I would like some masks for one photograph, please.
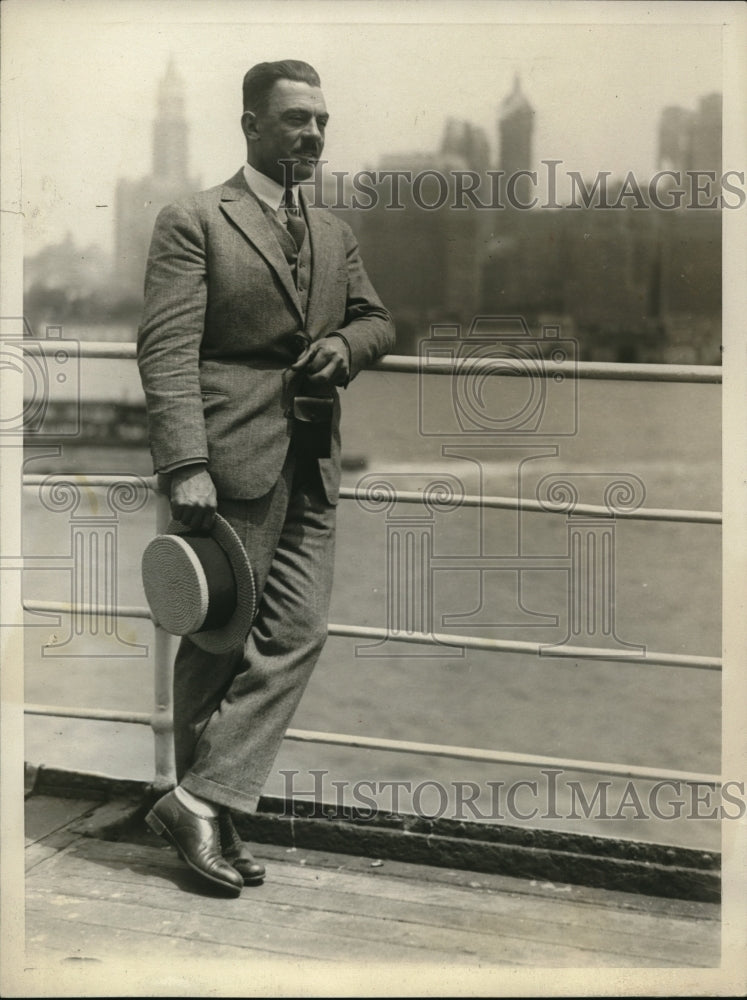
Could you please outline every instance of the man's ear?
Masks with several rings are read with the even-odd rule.
[[[243,132],[247,141],[255,141],[259,138],[259,134],[257,124],[257,117],[255,113],[251,111],[244,111],[241,117],[241,124]]]

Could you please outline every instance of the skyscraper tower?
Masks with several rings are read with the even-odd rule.
[[[487,137],[483,129],[466,120],[455,119],[450,117],[446,122],[440,150],[440,155],[449,161],[456,169],[468,169],[483,174],[487,171],[490,165],[490,155]]]
[[[200,187],[200,181],[188,177],[188,124],[185,116],[184,85],[172,58],[157,87],[156,110],[152,133],[152,173],[138,180],[118,179],[116,191],[115,224],[115,282],[123,290],[136,296],[142,292],[146,258],[156,216],[162,207]]]
[[[182,80],[171,57],[165,75],[159,83],[157,101],[157,116],[153,125],[153,176],[183,182],[187,175],[187,138],[188,128],[184,113],[184,90]]]
[[[659,128],[658,166],[681,172],[692,170],[705,170],[714,171],[718,177],[721,173],[722,115],[722,94],[712,93],[698,99],[698,108],[694,111],[677,106],[666,107],[662,112]]]
[[[526,204],[532,198],[532,187],[528,178],[522,177],[517,180],[515,175],[520,171],[532,169],[532,137],[535,112],[521,89],[519,74],[514,75],[513,89],[501,104],[498,117],[498,129],[499,169],[504,172],[501,189],[503,203],[508,205],[511,201]]]

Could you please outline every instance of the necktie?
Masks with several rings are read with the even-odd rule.
[[[292,189],[286,190],[283,202],[283,206],[286,214],[286,226],[299,251],[303,244],[306,232],[306,225],[304,217],[299,205],[295,201]]]

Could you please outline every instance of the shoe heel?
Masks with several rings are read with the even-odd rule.
[[[163,835],[166,829],[163,823],[153,811],[150,811],[145,818],[147,825],[158,835]]]

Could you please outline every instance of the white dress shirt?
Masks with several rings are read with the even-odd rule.
[[[245,163],[243,167],[243,175],[250,190],[262,201],[276,213],[281,207],[285,193],[284,187],[266,175],[257,170],[250,163]],[[298,195],[299,183],[291,186],[295,203],[299,204]]]

